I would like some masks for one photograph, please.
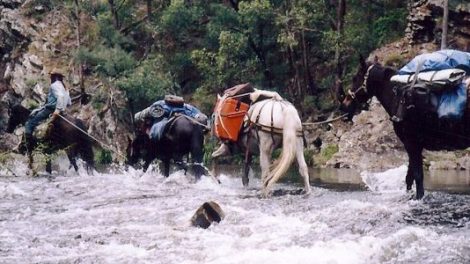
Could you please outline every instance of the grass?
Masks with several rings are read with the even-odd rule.
[[[312,163],[314,166],[319,167],[322,165],[326,164],[326,162],[332,158],[334,154],[338,152],[339,150],[339,148],[337,144],[331,144],[329,145],[328,145],[320,151],[320,153],[316,155],[311,155],[313,156]]]

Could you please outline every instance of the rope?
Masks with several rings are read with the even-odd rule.
[[[247,93],[236,95],[231,96],[227,95],[225,96],[228,98],[236,98],[241,97],[252,94],[252,92],[248,92],[250,93]]]
[[[180,115],[176,117],[185,117],[189,119],[195,123],[199,125],[208,130],[212,129],[210,128],[211,127],[200,122],[194,118],[190,116],[184,115]]]
[[[302,123],[303,126],[316,125],[324,124],[326,123],[330,123],[338,120],[343,118],[347,116],[349,114],[344,114],[340,116],[335,118],[326,120],[324,121],[314,122],[306,123]]]
[[[102,142],[82,129],[77,126],[72,122],[60,114],[58,114],[62,119],[71,125],[75,128],[89,137],[94,140],[102,146],[123,158],[126,159],[126,157],[119,152],[115,150],[110,146]]]

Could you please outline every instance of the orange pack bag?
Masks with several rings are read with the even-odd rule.
[[[239,133],[242,127],[245,115],[250,107],[249,104],[244,103],[236,99],[230,98],[226,98],[222,97],[221,99],[217,101],[214,112],[215,113],[214,128],[214,133],[218,138],[232,141],[236,142],[238,139]]]

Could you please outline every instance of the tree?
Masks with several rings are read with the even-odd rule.
[[[447,46],[447,40],[448,22],[448,15],[449,11],[448,0],[443,0],[443,15],[442,30],[441,49],[445,49]]]

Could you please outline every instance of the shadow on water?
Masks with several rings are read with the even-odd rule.
[[[425,196],[421,202],[416,203],[411,206],[411,210],[403,214],[403,220],[408,223],[423,225],[433,225],[450,226],[460,228],[465,227],[470,225],[470,195],[459,195],[436,192],[430,192]]]

